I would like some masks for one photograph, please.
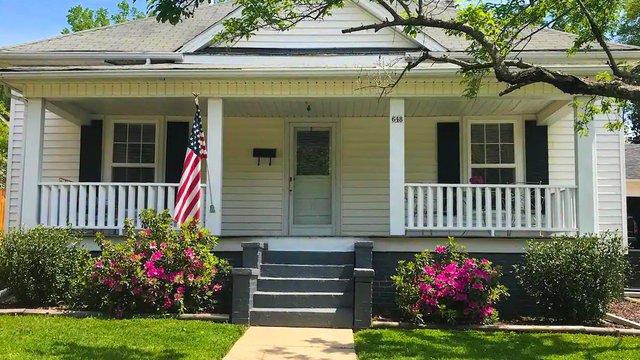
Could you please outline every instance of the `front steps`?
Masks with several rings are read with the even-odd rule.
[[[232,323],[262,326],[299,327],[347,328],[360,329],[369,327],[371,322],[371,293],[373,276],[372,263],[372,242],[354,242],[354,252],[269,251],[266,243],[243,243],[243,267],[233,269],[233,286]]]
[[[263,262],[260,266],[260,274],[257,280],[257,290],[253,295],[253,308],[250,315],[251,325],[274,326],[290,326],[348,328],[353,327],[353,253],[267,252],[263,253]]]

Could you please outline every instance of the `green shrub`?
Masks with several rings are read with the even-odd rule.
[[[392,278],[396,292],[396,300],[402,311],[413,321],[417,323],[423,323],[429,321],[446,322],[451,324],[462,323],[489,323],[498,319],[498,315],[493,306],[501,297],[507,295],[507,288],[497,282],[501,276],[499,268],[492,266],[491,262],[485,259],[478,260],[470,257],[463,248],[458,248],[452,238],[448,246],[438,246],[433,251],[427,250],[415,256],[415,260],[410,262],[400,261],[395,274]]]
[[[84,268],[89,256],[87,251],[79,246],[81,239],[75,231],[67,228],[48,228],[40,226],[29,230],[21,229],[12,230],[0,240],[0,282],[8,285],[12,293],[20,303],[29,306],[52,306],[69,304],[73,297],[76,290],[77,279]]]
[[[88,307],[113,313],[118,317],[140,313],[211,312],[217,304],[229,271],[228,263],[214,256],[211,252],[218,240],[193,221],[182,226],[181,232],[172,228],[172,220],[167,211],[157,215],[152,211],[146,211],[141,214],[142,231],[136,232],[131,220],[127,220],[125,227],[126,241],[117,243],[98,239],[102,249],[101,257],[93,259],[86,273],[84,302]]]
[[[606,233],[601,236],[587,235],[576,237],[563,236],[549,240],[529,240],[524,265],[515,266],[516,276],[528,294],[533,297],[539,306],[543,316],[553,321],[571,324],[597,324],[605,314],[611,301],[620,298],[623,294],[628,263],[625,257],[622,239],[617,235]]]

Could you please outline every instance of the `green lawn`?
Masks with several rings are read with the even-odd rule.
[[[577,334],[549,334],[545,333],[523,334],[500,332],[448,331],[442,330],[368,330],[355,333],[356,349],[359,360],[422,359],[507,359],[511,360],[534,359],[640,359],[640,338],[626,337],[611,337]]]
[[[239,326],[199,321],[183,321],[171,319],[136,319],[130,320],[78,319],[63,317],[24,316],[0,316],[0,359],[106,359],[123,360],[146,359],[221,359],[246,329]]]

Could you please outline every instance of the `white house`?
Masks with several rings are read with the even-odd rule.
[[[459,74],[453,65],[424,63],[409,73],[387,97],[375,85],[385,77],[393,77],[417,51],[425,48],[438,53],[460,54],[467,43],[431,28],[413,38],[393,29],[342,35],[340,30],[384,17],[383,11],[368,1],[353,2],[323,21],[304,21],[289,32],[262,31],[230,46],[210,44],[225,17],[239,14],[231,3],[201,7],[193,17],[173,27],[151,18],[0,49],[0,80],[12,87],[7,219],[7,227],[45,225],[118,233],[125,217],[134,217],[143,208],[172,210],[194,107],[193,93],[200,93],[209,150],[208,170],[203,173],[204,224],[221,239],[218,251],[239,255],[242,241],[267,241],[270,251],[352,252],[355,240],[373,241],[374,307],[384,308],[389,275],[398,259],[433,246],[452,234],[471,251],[507,264],[522,254],[526,239],[556,234],[610,230],[626,232],[625,180],[623,134],[603,129],[604,119],[596,119],[588,136],[577,136],[572,127],[579,110],[573,107],[574,98],[544,84],[531,85],[506,96],[498,96],[504,85],[488,79],[475,100],[464,98]],[[594,74],[607,69],[605,55],[597,50],[566,56],[574,36],[546,29],[533,37],[521,57],[578,74]],[[638,60],[640,49],[614,43],[610,46],[619,60]]]

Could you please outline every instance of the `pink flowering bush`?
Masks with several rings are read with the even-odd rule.
[[[493,266],[489,260],[471,258],[450,239],[449,246],[437,246],[433,251],[429,250],[415,256],[415,260],[410,262],[400,261],[396,270],[396,275],[392,276],[398,304],[406,315],[413,321],[420,323],[431,321],[446,322],[451,324],[466,323],[489,323],[497,320],[498,314],[493,305],[503,296],[507,295],[506,287],[498,283],[501,274],[498,268]]]
[[[102,254],[91,262],[90,268],[84,281],[87,290],[83,300],[88,307],[110,312],[119,318],[134,313],[162,313],[211,312],[217,303],[229,270],[227,262],[214,256],[210,251],[215,247],[217,239],[209,234],[194,221],[182,226],[181,231],[171,229],[172,221],[167,212],[156,214],[149,210],[141,215],[142,231],[135,232],[132,220],[127,219],[125,226],[126,241],[117,243],[98,238],[98,242],[102,249]]]

